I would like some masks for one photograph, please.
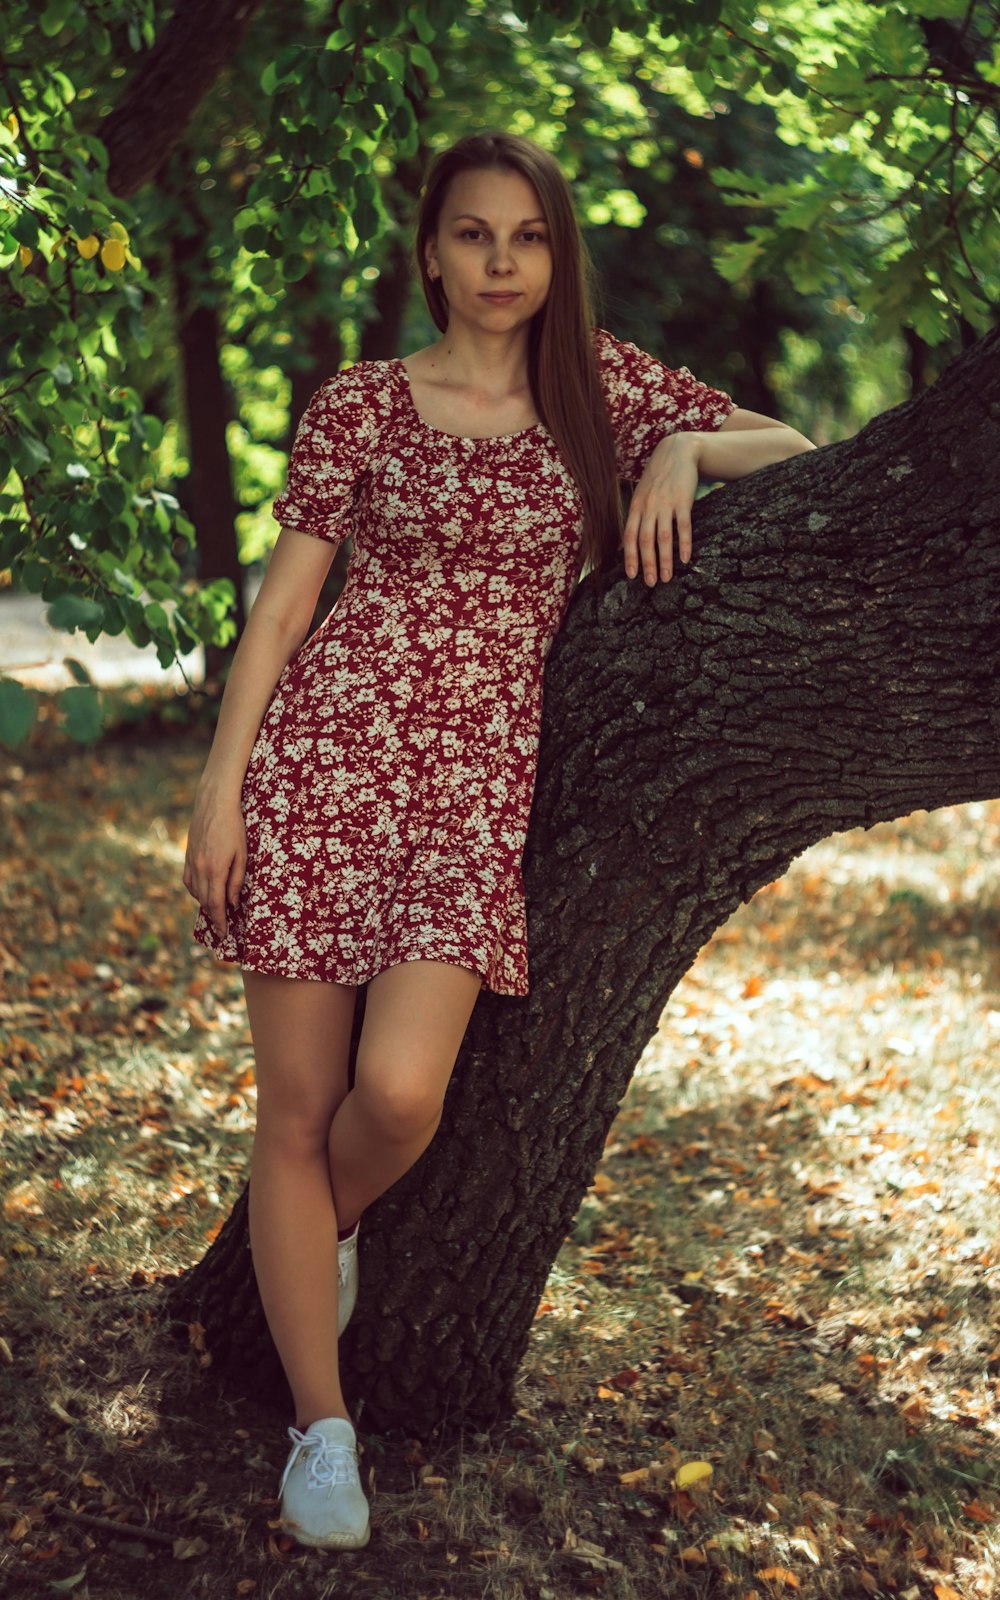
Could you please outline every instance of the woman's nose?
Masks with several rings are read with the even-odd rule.
[[[510,245],[505,245],[501,243],[496,243],[490,253],[489,266],[492,271],[508,271],[512,263],[512,254]]]

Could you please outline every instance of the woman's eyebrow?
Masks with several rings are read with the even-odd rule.
[[[484,226],[490,226],[489,222],[485,219],[468,213],[463,213],[457,215],[453,220],[457,221],[467,218],[482,224]],[[517,226],[523,227],[531,223],[546,223],[545,217],[533,217],[535,218],[523,219]]]

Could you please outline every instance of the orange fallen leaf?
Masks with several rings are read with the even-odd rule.
[[[678,1560],[687,1565],[707,1565],[707,1556],[701,1550],[696,1547],[686,1547],[678,1553]]]
[[[974,1499],[962,1508],[964,1515],[983,1523],[994,1522],[996,1514],[993,1508]]]

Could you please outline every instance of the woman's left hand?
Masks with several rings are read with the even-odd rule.
[[[680,560],[689,562],[692,551],[691,511],[699,479],[698,458],[700,435],[690,432],[680,432],[667,436],[656,446],[634,491],[623,535],[623,546],[626,572],[630,578],[636,576],[641,562],[644,580],[649,587],[657,582],[657,553],[659,557],[659,576],[667,582],[673,574],[673,524],[676,520]]]

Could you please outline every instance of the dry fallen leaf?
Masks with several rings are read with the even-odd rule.
[[[174,1539],[172,1546],[172,1554],[176,1560],[186,1560],[195,1558],[209,1552],[209,1543],[199,1535],[194,1537],[179,1537]]]
[[[704,1552],[696,1547],[686,1547],[678,1553],[678,1560],[687,1565],[707,1565],[707,1557]]]
[[[698,1483],[709,1480],[712,1476],[713,1470],[711,1464],[703,1461],[687,1462],[679,1467],[674,1476],[674,1484],[679,1489],[686,1489]]]

